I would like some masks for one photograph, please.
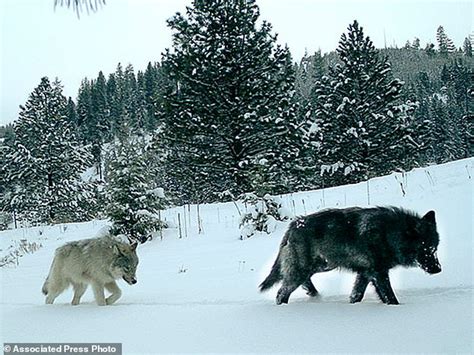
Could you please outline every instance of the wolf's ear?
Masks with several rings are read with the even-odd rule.
[[[126,249],[120,245],[114,245],[113,248],[114,254],[119,255],[124,255],[126,253]]]
[[[432,210],[428,212],[422,217],[422,221],[427,222],[432,224],[436,224],[435,217],[435,212]]]
[[[114,245],[112,246],[114,254],[119,255],[121,254],[121,252],[118,246],[116,245]]]
[[[136,242],[132,242],[134,243],[130,244],[131,250],[134,251],[137,249],[138,243]]]

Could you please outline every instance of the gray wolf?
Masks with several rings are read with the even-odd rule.
[[[313,274],[339,268],[346,269],[357,273],[350,299],[351,303],[360,302],[369,283],[372,283],[381,301],[387,304],[399,304],[392,289],[389,278],[389,269],[398,266],[419,266],[429,274],[441,273],[441,267],[436,254],[439,241],[435,218],[435,212],[431,211],[422,217],[413,212],[394,207],[330,209],[295,219],[290,225],[280,244],[279,253],[269,275],[259,286],[262,292],[279,282],[283,283],[276,296],[276,304],[288,303],[291,293],[301,285],[311,297],[319,294],[311,280]]]
[[[55,255],[47,278],[41,290],[46,297],[46,304],[52,304],[57,296],[59,295],[71,285],[73,286],[74,294],[71,305],[78,305],[89,284],[91,284],[96,302],[99,306],[110,305],[117,301],[121,295],[121,291],[115,280],[122,278],[130,285],[136,284],[136,269],[139,261],[136,252],[137,243],[131,245],[120,241],[111,236],[103,236],[103,237],[70,242],[56,249]],[[104,288],[112,294],[107,299],[104,295]]]

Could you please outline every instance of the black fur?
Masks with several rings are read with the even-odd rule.
[[[277,304],[287,303],[292,292],[301,285],[311,297],[319,294],[311,281],[312,274],[331,270],[339,267],[356,272],[357,276],[350,298],[351,303],[360,302],[369,283],[373,284],[380,299],[387,304],[399,304],[390,284],[389,270],[396,266],[421,266],[427,273],[434,274],[440,272],[441,268],[436,255],[439,238],[436,228],[435,214],[432,210],[422,218],[413,212],[393,207],[378,207],[374,208],[362,208],[330,209],[296,219],[290,225],[281,243],[279,253],[270,273],[260,286],[260,291],[265,291],[281,280],[282,285],[277,295]]]

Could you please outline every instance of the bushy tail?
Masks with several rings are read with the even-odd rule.
[[[270,273],[264,281],[259,285],[260,291],[261,292],[263,292],[269,289],[275,284],[282,279],[280,269],[280,254],[279,254],[272,268]]]
[[[282,280],[283,275],[281,273],[281,266],[282,250],[288,243],[289,236],[292,231],[291,224],[290,227],[285,234],[280,244],[280,249],[276,260],[275,261],[270,273],[267,277],[259,286],[261,293],[271,288],[273,285]]]

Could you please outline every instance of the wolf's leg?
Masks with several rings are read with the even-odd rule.
[[[101,306],[105,306],[106,304],[104,293],[104,286],[101,284],[97,282],[93,282],[92,285],[93,290],[95,299],[98,305]]]
[[[289,298],[292,292],[297,289],[300,285],[300,283],[295,283],[291,284],[286,284],[288,285],[283,284],[283,285],[279,290],[277,294],[276,300],[276,304],[279,305],[283,303],[287,304],[289,302]]]
[[[88,285],[87,284],[79,283],[73,283],[74,293],[73,299],[71,303],[73,305],[78,305],[80,302],[81,297],[82,297],[86,290]]]
[[[107,305],[110,305],[116,302],[121,296],[121,291],[116,282],[114,281],[105,284],[105,288],[110,292],[111,292],[111,295],[105,300]]]
[[[350,297],[350,303],[356,303],[361,301],[362,300],[368,284],[370,280],[369,276],[365,273],[361,272],[359,272],[356,277],[356,279]]]
[[[283,303],[287,304],[289,300],[291,293],[297,289],[301,285],[305,282],[305,277],[300,276],[301,274],[306,275],[308,273],[291,273],[285,276],[282,283],[281,287],[277,293],[276,300],[277,306]]]
[[[276,302],[279,305],[283,303],[288,303],[290,295],[294,291],[307,280],[312,273],[311,262],[311,257],[307,251],[306,246],[298,241],[297,237],[294,243],[287,242],[289,243],[280,250],[281,260],[281,266],[280,270],[282,278],[282,285],[277,293]]]
[[[319,293],[318,292],[311,280],[311,276],[302,284],[302,288],[306,291],[307,291],[307,296],[308,294],[311,298],[312,297],[318,296]]]
[[[390,283],[388,271],[375,272],[372,282],[375,288],[376,292],[382,301],[387,304],[391,304],[395,305],[399,304],[399,303],[395,295]]]

